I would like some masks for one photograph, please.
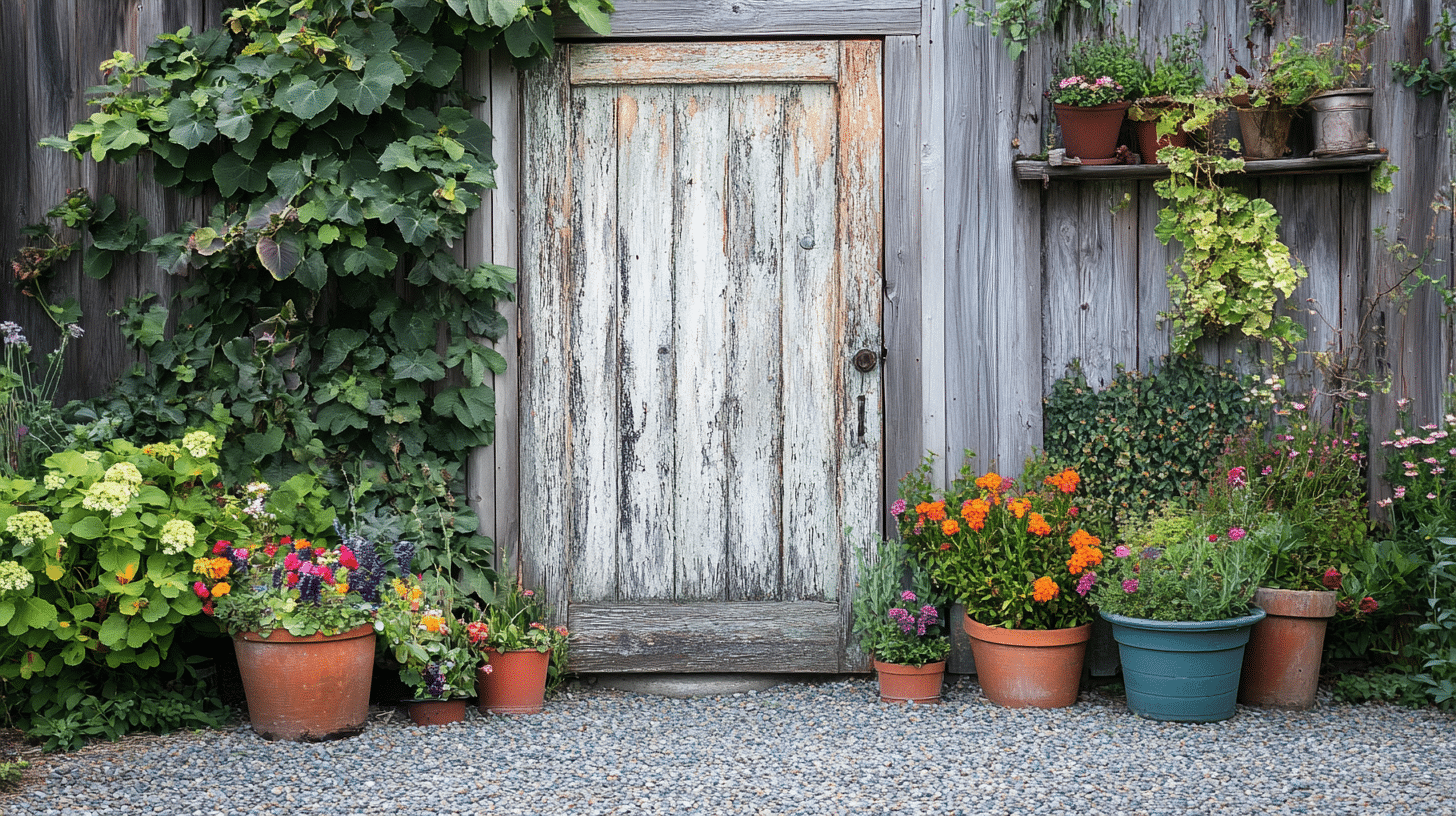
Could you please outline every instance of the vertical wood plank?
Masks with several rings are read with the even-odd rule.
[[[571,532],[570,453],[567,431],[566,282],[562,279],[571,251],[571,179],[565,150],[530,149],[522,157],[522,207],[533,216],[520,221],[520,321],[523,362],[521,401],[529,410],[521,423],[521,579],[531,586],[540,588],[557,610],[558,619],[565,619],[568,597],[569,553],[566,546]],[[522,145],[570,145],[565,55],[569,48],[561,48],[556,57],[525,75]]]
[[[617,172],[617,89],[612,87],[574,87],[570,104],[573,213],[571,225],[573,238],[568,296],[570,341],[569,414],[572,456],[571,469],[572,520],[570,593],[572,601],[618,600],[617,535],[622,498],[617,464],[620,448],[617,396],[618,306],[617,207],[623,192]]]
[[[946,88],[962,79],[955,62],[964,58],[964,39],[950,39],[949,31],[960,33],[965,23],[950,18],[954,0],[924,0],[920,41],[920,119],[919,123],[921,240],[919,337],[921,355],[918,364],[922,386],[921,443],[901,456],[913,458],[911,467],[894,473],[896,479],[906,474],[928,451],[939,454],[933,473],[938,483],[943,483],[954,451],[949,438],[949,394],[947,382],[947,282],[950,254],[949,236],[961,230],[960,213],[951,211],[946,185],[966,183],[964,178],[950,178],[963,165],[958,161],[952,164],[951,155],[964,149],[959,138],[952,140],[952,133],[964,133],[964,105],[953,105]],[[954,130],[948,126],[948,118],[958,124]]]
[[[524,362],[520,340],[520,315],[516,302],[501,302],[496,306],[506,320],[506,332],[496,348],[508,361],[507,370],[492,379],[496,394],[496,441],[491,450],[491,494],[494,498],[494,538],[497,563],[510,575],[520,571],[522,495],[521,466],[521,373]],[[521,77],[506,54],[490,54],[490,119],[493,135],[493,154],[498,164],[495,174],[497,187],[488,197],[490,260],[517,269],[520,264],[519,204],[522,192],[522,110]]]
[[[491,538],[497,544],[492,554],[493,564],[499,573],[503,563],[494,510],[494,469],[492,465],[495,451],[502,443],[497,423],[497,434],[492,445],[476,447],[468,455],[465,474],[467,500],[479,523],[478,533]],[[475,117],[493,127],[493,114],[491,102],[491,72],[489,55],[474,51],[465,53],[462,68],[462,77],[465,88],[472,100],[466,106]],[[482,207],[470,215],[467,221],[463,242],[463,263],[468,269],[480,263],[493,262],[491,235],[493,223],[492,201],[496,190],[485,190]],[[514,398],[515,394],[501,394],[493,377],[487,382],[497,388],[496,395],[497,412]],[[514,368],[517,362],[513,357],[507,356],[508,368]],[[493,140],[492,151],[500,150],[499,140]],[[477,342],[485,342],[483,338],[475,338]]]
[[[849,532],[833,538],[837,545],[831,553],[839,564],[842,629],[847,634],[852,624],[851,600],[857,575],[852,544],[867,545],[882,532],[879,502],[883,460],[881,367],[862,373],[852,361],[857,350],[868,349],[878,356],[883,345],[881,321],[883,290],[882,163],[884,122],[881,86],[881,48],[878,42],[858,41],[842,43],[841,78],[839,97],[839,203],[837,244],[845,313],[845,336],[839,353],[844,400],[841,410],[837,501],[842,509],[840,528]],[[867,658],[856,649],[843,650],[840,671],[863,670],[869,666]]]
[[[786,248],[782,235],[784,143],[783,86],[749,84],[735,88],[730,126],[728,221],[728,383],[727,396],[728,498],[732,511],[727,518],[727,596],[729,600],[766,600],[778,597],[781,585],[783,524],[780,462],[783,456],[783,375],[781,350],[784,306],[781,298]]]
[[[677,534],[673,566],[676,575],[674,597],[681,602],[726,598],[724,577],[727,560],[728,513],[727,356],[729,310],[745,305],[728,298],[728,200],[737,193],[728,186],[729,122],[733,88],[726,85],[681,86],[675,90],[674,180],[671,188],[677,191],[672,244],[676,297],[674,304],[674,385],[675,473],[673,526]],[[761,384],[749,389],[750,399],[762,393]]]
[[[923,252],[922,231],[926,228],[921,209],[921,129],[920,44],[916,37],[888,37],[884,46],[884,166],[885,273],[882,323],[886,353],[883,365],[885,461],[883,480],[882,526],[894,529],[887,512],[898,493],[898,480],[917,465],[925,450],[926,385],[922,364],[921,312],[926,305],[922,297]]]
[[[620,348],[621,528],[618,547],[620,596],[636,599],[672,599],[674,591],[674,542],[673,517],[674,475],[673,380],[674,373],[672,220],[673,212],[673,107],[671,87],[643,86],[623,91],[618,103],[619,175],[633,186],[619,201]]]
[[[841,526],[837,503],[838,488],[823,476],[837,471],[842,385],[839,363],[845,321],[835,258],[837,105],[831,86],[797,86],[786,96],[785,119],[789,131],[785,167],[783,245],[788,253],[782,301],[797,308],[785,309],[783,329],[784,417],[783,491],[786,520],[816,519],[814,524],[790,523],[785,526],[784,597],[801,600],[830,600],[838,595],[840,572],[837,548]],[[805,311],[815,304],[822,312]]]

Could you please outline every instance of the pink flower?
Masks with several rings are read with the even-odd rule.
[[[1247,485],[1246,470],[1242,465],[1229,470],[1227,476],[1227,484],[1232,487],[1242,487]]]
[[[902,592],[902,600],[908,602],[917,600],[917,597],[914,592],[907,590]]]
[[[1079,580],[1075,590],[1079,596],[1086,596],[1096,581],[1097,576],[1095,572],[1091,571],[1085,571]]]
[[[1411,400],[1407,398],[1401,398],[1396,401],[1397,407],[1402,410],[1406,408],[1411,404]]]
[[[1432,493],[1428,493],[1427,495],[1426,493],[1426,498],[1432,500],[1436,499],[1436,494]]]
[[[1378,507],[1385,508],[1390,507],[1393,502],[1388,497],[1387,499],[1383,499],[1376,502]]]
[[[1394,498],[1399,499],[1404,497],[1407,489],[1403,486],[1398,486],[1393,490]]]
[[[285,556],[284,566],[285,570],[294,571],[298,570],[303,563],[295,552],[290,552]]]
[[[1235,527],[1228,530],[1228,536],[1231,541],[1239,541],[1246,537],[1247,533],[1243,528]]]
[[[1337,568],[1330,567],[1324,574],[1322,578],[1322,584],[1329,590],[1338,590],[1342,584],[1343,577]]]
[[[1379,604],[1376,600],[1369,596],[1365,596],[1361,601],[1359,605],[1359,611],[1368,614],[1378,610]]]
[[[905,513],[907,505],[906,501],[903,499],[898,499],[892,503],[891,510],[892,515],[898,518]]]
[[[1306,406],[1304,403],[1297,402],[1292,403],[1292,407],[1296,410],[1302,411],[1305,410]]]
[[[1064,89],[1081,82],[1083,78],[1080,76],[1070,76],[1060,81],[1059,88]]]
[[[193,584],[193,592],[200,598],[205,599],[209,597],[209,591],[206,585],[202,581],[198,581]]]
[[[1130,594],[1136,592],[1138,589],[1139,583],[1138,579],[1126,579],[1122,581],[1122,586],[1125,593]]]
[[[1120,558],[1128,558],[1131,554],[1130,549],[1124,545],[1119,545],[1113,549],[1114,556]]]

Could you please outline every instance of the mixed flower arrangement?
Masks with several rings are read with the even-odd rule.
[[[1027,461],[1020,485],[991,471],[973,479],[969,461],[942,494],[930,484],[932,456],[901,482],[900,497],[891,507],[903,538],[916,558],[928,565],[933,581],[966,607],[967,615],[983,625],[1022,629],[1053,629],[1080,626],[1093,618],[1086,597],[1100,578],[1094,568],[1102,563],[1101,539],[1079,526],[1076,496],[1081,480],[1073,469],[1053,469],[1044,458]]]
[[[911,560],[907,566],[904,544],[897,541],[885,541],[876,536],[875,561],[870,564],[863,548],[856,546],[855,550],[859,579],[852,605],[854,618],[853,633],[859,636],[861,649],[881,662],[918,667],[944,660],[951,649],[946,623],[940,611],[945,601],[935,590],[925,567]],[[909,588],[903,588],[907,571]]]
[[[386,573],[373,545],[355,537],[357,549],[342,541],[349,536],[336,524],[342,542],[332,548],[307,539],[274,534],[275,514],[268,509],[269,484],[257,481],[243,488],[242,495],[227,498],[226,512],[241,523],[249,538],[237,543],[227,540],[216,541],[208,554],[194,560],[192,572],[197,576],[191,589],[203,602],[203,612],[214,616],[230,635],[248,631],[268,632],[281,628],[298,637],[317,634],[334,635],[371,622],[380,601],[380,584]]]
[[[480,618],[466,625],[466,638],[471,645],[485,653],[532,650],[542,653],[553,652],[553,665],[559,659],[564,659],[570,635],[565,626],[549,626],[550,611],[537,597],[535,592],[518,584],[502,592],[497,587],[496,602],[486,607]]]
[[[400,565],[405,577],[391,580],[388,591],[383,591],[375,628],[385,639],[400,667],[400,679],[413,689],[417,699],[446,699],[472,696],[475,691],[475,669],[479,662],[469,647],[465,628],[452,613],[451,599],[435,597],[427,605],[425,587],[420,577],[409,573],[409,561]],[[412,555],[406,544],[396,548],[396,555]]]

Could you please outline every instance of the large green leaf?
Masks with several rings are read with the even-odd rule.
[[[96,540],[108,534],[108,528],[96,516],[85,516],[72,525],[68,533],[71,537],[86,540]]]
[[[602,35],[609,35],[611,31],[610,18],[607,11],[603,9],[603,0],[568,0],[567,5],[585,24],[595,32]],[[610,9],[610,3],[606,8]]]
[[[189,150],[212,140],[219,133],[211,123],[200,117],[200,111],[187,99],[175,99],[166,106],[169,123],[168,137],[171,141]]]
[[[276,97],[277,104],[285,110],[305,121],[311,120],[323,113],[338,99],[338,93],[332,85],[319,85],[314,79],[301,79],[296,81]]]
[[[524,7],[524,0],[486,0],[489,21],[492,25],[503,28],[514,22],[518,13]],[[477,10],[478,0],[472,0],[471,5],[472,16],[476,16],[476,21],[482,23],[487,22],[478,17]]]
[[[274,425],[264,432],[247,434],[244,438],[244,445],[250,455],[259,459],[281,450],[285,438],[285,431],[280,425]]]
[[[263,236],[258,239],[256,253],[260,262],[276,280],[284,280],[291,276],[298,267],[300,259],[300,247],[298,237],[290,233],[280,233],[272,236]]]
[[[396,379],[423,381],[439,380],[445,372],[437,354],[430,350],[421,350],[394,355],[390,362],[390,375]]]
[[[217,185],[222,196],[229,198],[236,196],[238,190],[260,193],[266,189],[268,179],[264,170],[255,166],[253,162],[234,152],[229,152],[218,159],[212,167],[212,176]]]
[[[487,386],[473,386],[475,387],[449,389],[436,396],[432,406],[437,413],[452,417],[469,428],[486,428],[493,422],[495,414],[495,392]]]

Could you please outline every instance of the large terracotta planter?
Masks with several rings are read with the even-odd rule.
[[[881,702],[928,704],[939,704],[941,700],[941,689],[943,684],[946,662],[942,661],[917,667],[874,660],[874,665],[878,678]]]
[[[1053,105],[1062,133],[1063,145],[1068,156],[1096,162],[1111,163],[1116,152],[1119,131],[1130,102],[1124,101],[1099,106],[1085,107],[1057,104]]]
[[[1163,621],[1127,617],[1103,611],[1100,615],[1112,624],[1114,637],[1118,643],[1128,707],[1133,713],[1155,720],[1185,722],[1208,722],[1229,719],[1236,713],[1240,671],[1250,630],[1266,613],[1255,607],[1246,615],[1237,618],[1211,621]]]
[[[488,663],[477,670],[477,688],[479,695],[479,709],[481,713],[515,715],[539,713],[542,709],[551,651],[543,653],[532,650],[498,652],[487,648]]]
[[[355,735],[363,731],[367,720],[376,636],[372,625],[367,624],[337,635],[295,637],[278,628],[265,637],[255,631],[235,635],[234,644],[253,729],[266,740],[318,741]]]
[[[1259,588],[1252,603],[1266,612],[1266,617],[1253,627],[1245,654],[1238,699],[1244,704],[1299,710],[1311,709],[1315,703],[1324,638],[1328,622],[1336,613],[1337,593],[1332,591],[1303,591]]]
[[[408,714],[412,722],[421,726],[441,725],[463,721],[466,715],[467,701],[463,698],[441,700],[427,699],[409,701],[408,706]]]
[[[1090,623],[1075,628],[1046,630],[1023,630],[986,626],[966,616],[963,627],[969,636],[978,679],[987,698],[1001,706],[1011,708],[1029,707],[1056,708],[1074,705],[1077,701],[1086,649],[1092,628]]]

